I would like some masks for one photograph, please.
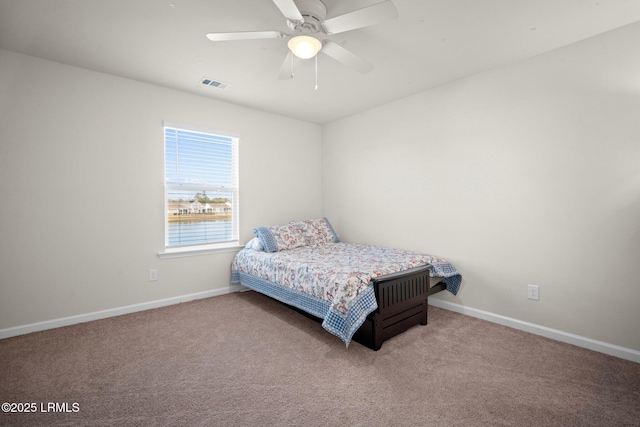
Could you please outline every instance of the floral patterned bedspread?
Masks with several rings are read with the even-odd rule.
[[[281,294],[280,289],[273,286],[285,287],[295,294],[316,302],[327,309],[327,313],[318,313],[322,308],[307,311],[324,318],[323,327],[340,338],[348,345],[352,336],[366,318],[368,314],[377,309],[373,287],[369,284],[372,278],[429,264],[434,266],[430,273],[432,277],[444,277],[449,291],[457,293],[462,278],[454,267],[441,257],[410,251],[365,245],[342,243],[304,246],[293,249],[270,253],[249,249],[242,249],[236,256],[232,264],[232,282],[243,284],[283,301],[268,290]],[[306,307],[294,304],[304,310]]]

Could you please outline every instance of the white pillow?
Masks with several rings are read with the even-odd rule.
[[[264,247],[260,241],[256,236],[255,238],[251,239],[245,246],[246,249],[250,249],[258,251],[264,251]]]

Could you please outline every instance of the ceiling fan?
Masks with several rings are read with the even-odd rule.
[[[316,58],[316,74],[317,72],[317,53],[321,52],[363,74],[367,73],[373,69],[373,64],[336,43],[326,39],[320,40],[326,35],[332,35],[384,22],[397,18],[398,12],[393,2],[388,0],[341,15],[326,20],[327,10],[325,4],[320,0],[272,0],[284,16],[292,33],[288,34],[278,31],[249,31],[220,33],[220,32],[209,33],[205,36],[212,41],[227,41],[257,39],[281,38],[290,37],[288,43],[289,51],[281,67],[278,78],[285,79],[293,77],[293,63],[298,58],[303,59]]]

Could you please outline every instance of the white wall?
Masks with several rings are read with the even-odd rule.
[[[443,292],[433,297],[640,351],[640,309],[640,132],[640,61],[632,41],[640,39],[640,26],[635,24],[556,51],[443,86],[325,126],[320,126],[137,82],[0,50],[0,329],[228,287],[232,253],[163,260],[155,255],[163,247],[163,119],[239,133],[241,137],[241,241],[249,240],[253,226],[327,215],[344,241],[380,244],[430,252],[449,258],[464,275],[464,286],[457,298]],[[526,283],[541,285],[541,301],[526,300]],[[160,281],[149,283],[147,275],[150,268],[159,269]],[[286,152],[287,171],[278,170]]]
[[[44,321],[228,287],[233,253],[160,260],[156,254],[164,248],[163,189],[163,119],[240,134],[240,171],[241,243],[250,239],[253,226],[274,224],[321,216],[321,130],[320,126],[150,85],[0,50],[0,330]],[[148,269],[159,269],[159,282],[148,282]]]
[[[323,129],[323,210],[345,240],[425,251],[448,258],[464,276],[463,288],[457,297],[445,292],[433,297],[631,349],[640,350],[640,161],[640,59],[635,41],[640,40],[640,24],[635,24],[552,52],[477,75],[326,125]],[[540,285],[540,302],[526,299],[527,283]]]

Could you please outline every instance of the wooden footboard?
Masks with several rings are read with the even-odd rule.
[[[430,284],[429,272],[432,266],[427,266],[375,278],[372,280],[378,305],[378,309],[369,315],[363,324],[354,336],[353,340],[376,351],[380,349],[384,341],[403,332],[413,326],[418,324],[427,325],[427,303],[428,295],[442,289],[440,285],[432,288]]]

